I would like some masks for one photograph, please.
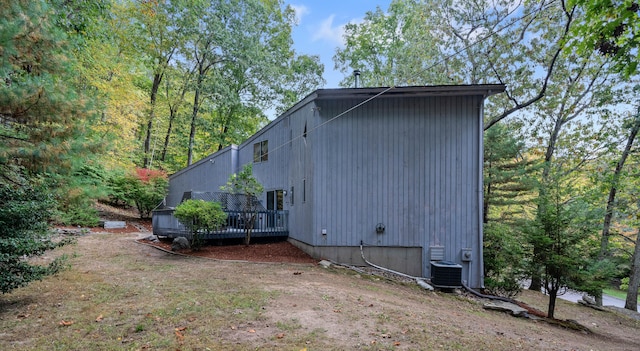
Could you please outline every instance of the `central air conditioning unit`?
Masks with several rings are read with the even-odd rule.
[[[458,288],[462,287],[462,266],[453,262],[445,261],[436,261],[438,262],[431,261],[431,284],[439,288]]]

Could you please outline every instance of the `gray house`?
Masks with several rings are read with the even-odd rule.
[[[363,265],[360,244],[367,261],[415,276],[432,277],[441,260],[460,268],[458,274],[470,287],[480,288],[483,284],[482,235],[482,214],[483,104],[486,97],[504,91],[504,85],[467,85],[384,88],[325,89],[315,91],[240,145],[227,147],[172,175],[165,204],[170,208],[177,206],[187,194],[218,192],[232,173],[252,162],[255,177],[263,184],[265,191],[260,200],[266,209],[275,211],[276,215],[261,217],[257,228],[279,228],[287,232],[289,241],[316,258],[323,258],[346,264]],[[166,236],[169,222],[162,225],[159,210],[154,216],[154,233]]]

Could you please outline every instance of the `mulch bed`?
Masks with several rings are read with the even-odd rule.
[[[224,260],[232,260],[258,262],[275,262],[298,263],[316,263],[317,261],[287,241],[277,241],[259,240],[257,239],[249,245],[239,244],[234,241],[230,241],[221,245],[206,245],[197,250],[188,249],[176,251],[179,253],[194,256]],[[153,241],[145,239],[140,239],[139,242],[158,247],[171,252],[171,239],[162,239],[158,241]]]

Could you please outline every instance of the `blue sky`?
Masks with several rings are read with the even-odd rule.
[[[337,47],[343,47],[343,28],[345,24],[362,21],[367,11],[374,11],[378,5],[385,12],[392,0],[285,0],[286,4],[290,5],[296,12],[298,20],[298,25],[293,32],[294,47],[299,54],[318,55],[325,67],[324,78],[326,82],[324,88],[337,88],[340,81],[343,77],[342,73],[334,70],[333,57]]]

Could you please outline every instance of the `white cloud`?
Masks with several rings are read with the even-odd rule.
[[[335,17],[334,13],[327,18],[321,22],[319,28],[316,29],[312,37],[312,41],[326,41],[340,46],[344,46],[344,24],[334,26],[333,22]]]
[[[306,6],[302,5],[290,5],[290,6],[294,11],[296,20],[296,24],[300,24],[302,22],[302,18],[306,15],[310,13],[310,11]]]

